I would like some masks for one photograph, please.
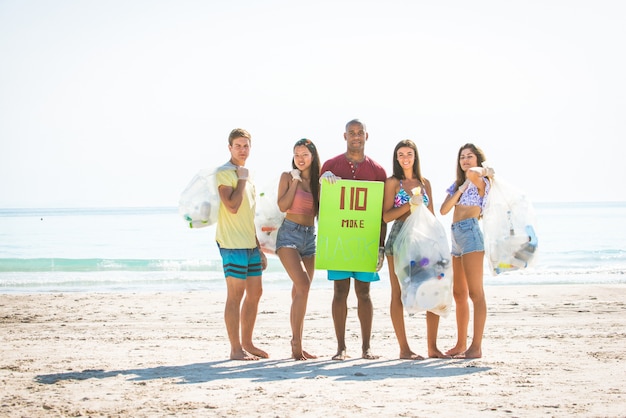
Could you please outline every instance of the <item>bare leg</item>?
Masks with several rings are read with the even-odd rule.
[[[258,310],[258,306],[262,292],[262,283],[261,276],[248,277],[245,281],[246,287],[245,295],[241,309],[241,324],[242,346],[249,353],[262,358],[267,358],[270,356],[266,352],[258,348],[253,344],[252,339],[253,332]]]
[[[344,360],[348,358],[346,350],[345,336],[345,332],[347,316],[347,299],[350,288],[350,278],[334,281],[334,294],[332,304],[332,314],[336,337],[337,339],[337,353],[331,358],[334,360]]]
[[[426,312],[427,334],[428,356],[430,358],[450,358],[440,351],[437,346],[437,342],[439,319],[439,315],[435,314],[431,312]]]
[[[245,290],[245,280],[238,279],[233,277],[226,277],[227,291],[227,298],[225,306],[224,316],[227,332],[231,347],[230,358],[236,360],[258,360],[258,357],[249,353],[244,350],[240,341],[240,335],[239,331],[240,323],[240,311],[241,303]]]
[[[370,295],[370,282],[362,282],[355,279],[355,291],[357,298],[357,306],[359,321],[360,319],[362,338],[362,358],[367,359],[378,359],[380,356],[372,354],[370,346],[371,334],[373,319],[373,304]]]
[[[387,262],[389,270],[391,289],[390,316],[391,316],[392,323],[400,348],[399,358],[402,359],[419,360],[423,359],[423,357],[415,353],[410,349],[406,335],[404,316],[404,310],[401,298],[401,287],[394,269],[394,260],[393,256],[387,256]]]
[[[464,358],[478,358],[482,357],[482,342],[487,313],[487,308],[483,285],[483,264],[484,252],[474,252],[462,256],[463,267],[466,274],[469,293],[469,297],[473,304],[474,315],[473,320],[473,333],[472,342],[469,348],[463,353],[457,356]]]
[[[451,356],[458,355],[466,351],[467,346],[467,329],[470,315],[468,302],[469,292],[464,269],[461,257],[453,257],[453,292],[456,309],[457,335],[457,341],[456,345],[444,354]]]
[[[292,352],[292,357],[297,360],[305,360],[309,358],[316,358],[316,356],[305,352],[302,347],[303,333],[303,327],[312,277],[314,270],[314,257],[308,257],[303,260],[296,249],[282,247],[279,251],[278,254],[281,261],[293,283],[292,290],[292,302],[290,314],[290,320],[292,331],[292,338],[291,342]]]
[[[309,289],[312,282],[315,271],[315,255],[310,257],[304,257],[303,261],[308,277],[309,277],[308,288]],[[317,355],[312,354],[303,349],[302,348],[302,353],[306,359],[314,359],[318,358]],[[305,307],[304,312],[306,315],[306,308],[308,300],[308,295],[309,291],[307,289],[307,295],[305,301]],[[300,331],[300,335],[303,335],[304,318],[303,318]]]

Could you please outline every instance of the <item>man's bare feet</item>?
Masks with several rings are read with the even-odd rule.
[[[345,360],[350,357],[347,354],[345,349],[343,350],[339,350],[332,358],[332,360],[341,360],[341,361]]]
[[[401,352],[399,358],[405,360],[403,359],[410,360],[424,360],[424,357],[413,352],[409,350],[410,351],[405,352]]]
[[[253,345],[249,345],[251,346],[244,347],[243,346],[244,350],[251,354],[260,358],[269,358],[269,354],[266,352],[258,348]]]
[[[240,351],[232,352],[231,351],[230,359],[233,360],[237,360],[250,361],[259,360],[259,357],[251,354],[243,350]]]
[[[381,358],[379,357],[381,356],[372,354],[371,349],[368,349],[363,352],[362,357],[364,359],[373,360]]]

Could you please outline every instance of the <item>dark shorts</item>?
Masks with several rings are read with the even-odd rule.
[[[316,239],[315,226],[305,226],[285,219],[281,225],[277,233],[276,244],[276,252],[283,247],[295,249],[298,251],[301,257],[310,257],[315,255],[316,249]]]
[[[400,221],[396,220],[393,224],[390,232],[385,244],[385,255],[389,256],[393,256],[393,245],[405,221]]]
[[[482,232],[479,226],[478,219],[476,218],[468,218],[452,224],[451,229],[451,255],[458,257],[470,253],[484,251],[484,241]]]
[[[227,249],[221,248],[218,243],[218,247],[223,261],[223,268],[225,277],[234,277],[238,279],[246,279],[247,277],[260,276],[262,275],[262,270],[261,255],[258,248],[246,249]]]

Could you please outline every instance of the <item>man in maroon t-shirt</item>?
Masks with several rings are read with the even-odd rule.
[[[354,278],[354,287],[358,302],[358,315],[361,324],[362,340],[362,358],[369,359],[376,359],[380,357],[371,353],[370,343],[373,315],[373,306],[370,296],[370,283],[380,280],[377,272],[363,272],[328,270],[328,279],[334,281],[334,295],[332,305],[332,314],[338,346],[337,353],[333,356],[333,360],[343,360],[349,357],[346,350],[345,333],[347,314],[347,299],[350,289],[350,278]],[[347,147],[346,152],[326,161],[321,168],[322,178],[332,183],[336,178],[384,182],[387,176],[384,167],[365,155],[365,146],[368,136],[365,124],[355,118],[347,123],[344,135]],[[381,235],[379,247],[383,248],[386,234],[386,226],[381,217]],[[379,269],[381,265],[383,256],[379,250]]]

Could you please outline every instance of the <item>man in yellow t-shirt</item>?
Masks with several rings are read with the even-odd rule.
[[[258,306],[262,291],[262,272],[267,266],[266,256],[260,250],[254,222],[255,210],[255,188],[249,177],[248,169],[244,167],[251,148],[251,135],[243,129],[234,129],[229,136],[229,150],[232,157],[218,172],[216,177],[220,199],[216,232],[216,239],[222,259],[227,288],[227,297],[224,316],[231,347],[230,359],[239,360],[256,360],[270,357],[266,352],[256,347],[252,342],[252,336],[258,310]]]

